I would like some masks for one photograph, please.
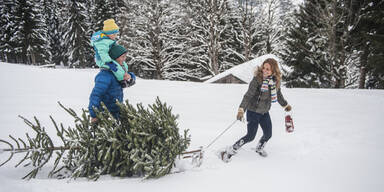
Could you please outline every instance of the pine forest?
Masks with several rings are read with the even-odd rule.
[[[0,8],[0,61],[33,65],[53,65],[66,68],[95,68],[94,51],[90,44],[90,38],[93,33],[102,29],[104,20],[113,18],[119,27],[118,43],[129,49],[127,61],[130,69],[141,78],[148,79],[191,81],[199,82],[252,59],[267,54],[274,54],[280,58],[283,69],[285,87],[326,88],[384,88],[384,0],[305,0],[301,1],[283,0],[108,0],[1,0]]]

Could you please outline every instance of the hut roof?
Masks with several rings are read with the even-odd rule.
[[[276,56],[272,54],[267,54],[262,56],[261,56],[236,66],[221,73],[205,81],[205,83],[212,83],[227,76],[232,74],[232,75],[245,82],[248,83],[252,80],[256,67],[261,65],[263,61],[264,61],[268,58],[273,58],[277,60],[280,66],[280,59]]]

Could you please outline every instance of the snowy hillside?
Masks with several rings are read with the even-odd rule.
[[[23,155],[15,155],[12,161],[0,168],[0,192],[22,192],[26,191],[41,192],[67,192],[139,191],[195,191],[240,191],[329,192],[356,192],[360,191],[379,192],[384,191],[384,132],[383,120],[384,104],[384,90],[292,89],[283,88],[283,93],[288,102],[293,106],[293,115],[296,131],[290,135],[284,131],[284,113],[281,107],[275,104],[270,111],[273,125],[273,135],[266,148],[269,155],[266,159],[252,151],[262,132],[259,128],[256,140],[244,146],[229,164],[224,163],[216,157],[217,150],[232,144],[246,133],[246,124],[238,122],[205,152],[204,162],[200,168],[188,168],[186,172],[168,175],[162,178],[143,181],[139,178],[120,178],[104,176],[96,182],[84,179],[70,180],[60,180],[47,178],[49,166],[43,169],[36,179],[26,181],[21,179],[30,169],[22,167],[13,168]],[[90,69],[84,70],[62,69],[44,69],[21,65],[0,63],[0,139],[9,139],[8,134],[24,138],[26,132],[31,132],[17,115],[22,115],[30,119],[37,116],[53,136],[55,132],[49,119],[49,115],[68,126],[73,124],[72,118],[58,106],[57,101],[78,111],[87,107],[89,95],[93,86],[93,80],[98,71]],[[141,102],[145,104],[153,103],[157,95],[162,100],[173,106],[174,112],[180,115],[179,124],[180,129],[189,129],[192,137],[191,150],[207,145],[234,120],[238,106],[248,85],[236,85],[144,80],[139,80],[135,86],[124,90],[125,98],[132,103]],[[1,163],[8,157],[4,151],[0,156]],[[0,143],[0,148],[6,147]]]

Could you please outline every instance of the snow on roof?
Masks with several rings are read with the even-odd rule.
[[[207,83],[211,83],[216,81],[231,74],[234,76],[247,83],[249,83],[252,79],[254,75],[254,71],[256,70],[256,67],[261,65],[263,61],[264,61],[269,58],[272,58],[279,62],[280,67],[281,69],[280,60],[277,56],[276,56],[272,54],[267,54],[262,56],[261,56],[246,62],[242,64],[238,65],[211,78],[204,82]]]

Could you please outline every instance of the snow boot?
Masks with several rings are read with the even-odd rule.
[[[263,157],[267,157],[268,155],[266,151],[265,152],[264,148],[266,144],[266,142],[261,143],[260,141],[257,146],[255,151],[261,156]]]
[[[236,154],[236,150],[232,147],[234,146],[230,146],[225,150],[220,152],[219,156],[221,159],[223,161],[227,163],[230,161],[232,156]]]

